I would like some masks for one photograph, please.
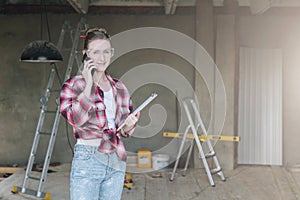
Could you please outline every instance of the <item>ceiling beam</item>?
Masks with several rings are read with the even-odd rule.
[[[164,6],[166,0],[90,0],[90,6],[131,6],[150,6],[148,7],[155,6]],[[177,6],[195,6],[195,4],[196,0],[180,0],[179,2],[178,0]]]
[[[269,0],[269,1],[272,5],[272,7],[299,7],[300,5],[300,1],[298,0]],[[250,6],[250,5],[252,1],[253,0],[238,0],[239,7],[240,6]]]
[[[91,0],[90,3],[90,5],[97,6],[163,6],[163,4],[162,0],[154,0],[150,1],[146,0]]]

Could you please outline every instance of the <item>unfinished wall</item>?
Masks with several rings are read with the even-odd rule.
[[[203,48],[211,58],[211,61],[214,62],[215,52],[214,42],[215,38],[214,29],[215,27],[214,22],[215,24],[214,15],[212,1],[208,0],[199,0],[196,5],[195,22],[195,39]],[[195,70],[195,90],[197,97],[199,105],[199,109],[203,122],[207,129],[212,125],[212,102],[214,98],[214,93],[210,94],[208,90],[207,85],[204,79],[199,70]],[[199,158],[199,152],[198,148],[194,148],[194,167],[199,168],[203,167],[202,162]],[[199,59],[195,59],[195,65],[200,66],[204,64],[200,56],[202,52],[197,52],[197,48],[195,53],[196,57],[200,57]],[[210,66],[206,66],[207,68],[212,67]],[[210,79],[213,80],[213,77]]]
[[[2,15],[0,18],[0,24],[2,28],[0,31],[0,50],[2,57],[0,79],[0,157],[0,165],[7,165],[16,164],[23,165],[27,163],[28,158],[34,135],[40,110],[39,98],[43,95],[48,79],[50,68],[49,64],[39,64],[19,63],[19,57],[22,50],[29,42],[40,39],[40,22],[39,15],[12,15],[6,16]],[[169,16],[163,15],[90,15],[86,16],[89,25],[105,27],[111,35],[133,28],[150,26],[157,27],[164,27],[179,31],[188,35],[194,38],[194,18],[193,13]],[[180,72],[193,86],[194,80],[192,67],[183,59],[173,54],[156,50],[147,49],[143,51],[132,52],[113,63],[110,70],[112,75],[118,78],[125,72],[134,67],[149,62],[165,64]],[[176,103],[174,99],[170,102],[170,95],[172,95],[168,89],[159,87],[160,98],[159,100],[168,112],[169,119],[159,134],[149,140],[138,140],[127,144],[128,148],[134,151],[141,147],[150,149],[162,146],[169,142],[169,139],[163,138],[161,134],[163,130],[175,131],[178,123],[176,120]],[[62,118],[60,125],[51,162],[71,162],[72,154],[68,142],[64,120]],[[67,20],[75,27],[80,18],[80,15],[60,15],[48,13],[52,40],[56,45],[62,24]],[[134,102],[139,103],[143,99],[149,95],[149,88],[143,88],[142,96],[134,95]],[[39,153],[45,151],[45,146],[47,145],[48,137],[41,139]],[[58,64],[59,70],[63,75],[67,59],[62,63]],[[71,145],[74,145],[74,140],[71,127],[68,127]],[[149,120],[149,116],[145,113],[141,122],[146,124]],[[37,161],[40,162],[44,160],[43,154],[37,156]],[[48,38],[44,29],[44,39]],[[70,41],[66,41],[66,46],[70,46]],[[149,87],[153,90],[153,85]]]
[[[298,135],[300,127],[298,122],[300,110],[299,104],[300,94],[298,89],[300,84],[298,77],[300,60],[298,55],[300,51],[299,46],[300,29],[298,23],[300,17],[299,10],[285,10],[271,9],[262,15],[254,16],[242,10],[236,11],[232,10],[212,13],[213,8],[208,0],[202,0],[202,4],[198,4],[196,13],[169,16],[137,15],[87,15],[89,25],[106,27],[112,35],[130,29],[139,27],[152,26],[164,27],[176,30],[195,38],[208,52],[215,60],[221,72],[225,85],[228,105],[226,119],[222,134],[236,135],[236,109],[237,102],[235,89],[237,76],[236,55],[238,46],[244,46],[266,48],[283,48],[283,53],[283,135],[284,165],[295,166],[300,164],[300,158],[296,150],[300,141]],[[50,70],[49,64],[29,64],[19,62],[19,56],[25,45],[34,40],[40,39],[40,26],[39,15],[11,15],[7,16],[1,15],[0,20],[1,27],[5,27],[0,30],[0,50],[2,60],[1,64],[0,87],[0,165],[13,164],[23,164],[27,163],[40,109],[39,98],[44,92]],[[152,62],[160,63],[170,66],[183,74],[192,85],[194,84],[199,100],[205,123],[209,123],[210,115],[210,102],[201,76],[194,74],[194,68],[182,58],[170,53],[149,49],[141,51],[132,52],[122,57],[112,64],[111,69],[112,74],[119,77],[134,66]],[[62,119],[53,155],[52,162],[70,162],[72,156],[66,133],[65,124]],[[223,168],[233,168],[236,162],[236,144],[228,142],[220,142],[215,146]],[[169,131],[175,131],[178,125],[175,99],[170,102],[169,95],[173,94],[164,88],[159,88],[161,100],[168,110],[169,120],[163,129]],[[74,27],[80,19],[80,15],[63,15],[49,14],[52,39],[56,44],[61,26],[68,19]],[[127,145],[133,151],[142,147],[151,148],[159,148],[170,140],[157,135],[149,140],[135,140]],[[134,101],[139,102],[147,96],[147,90],[152,90],[154,86],[144,88],[143,96],[134,96]],[[144,115],[141,123],[146,124],[149,120],[149,115]],[[63,73],[66,62],[59,64],[59,71]],[[69,128],[69,135],[72,145],[74,141],[71,128]],[[45,146],[47,142],[42,140],[40,146]],[[45,29],[43,38],[47,38]],[[40,162],[44,157],[38,156]],[[42,147],[40,151],[45,151]]]

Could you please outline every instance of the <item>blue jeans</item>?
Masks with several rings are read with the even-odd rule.
[[[97,147],[82,145],[76,145],[75,150],[70,177],[70,192],[71,200],[117,200],[121,199],[124,181],[125,172],[126,168],[126,163],[119,159],[116,153],[110,153],[112,154],[98,152]]]

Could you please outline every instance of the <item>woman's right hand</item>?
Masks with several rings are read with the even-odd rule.
[[[90,59],[85,59],[84,64],[83,70],[82,71],[82,75],[86,82],[86,84],[90,85],[91,83],[91,86],[93,82],[93,78],[92,71],[94,69],[96,69],[95,65],[94,65],[92,60]]]
[[[92,60],[90,59],[85,59],[83,68],[82,73],[83,78],[85,79],[86,85],[85,90],[84,88],[84,93],[88,98],[90,95],[91,90],[93,83],[93,79],[92,70],[96,68]]]

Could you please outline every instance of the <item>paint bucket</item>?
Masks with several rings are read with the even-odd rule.
[[[157,154],[152,156],[152,168],[155,170],[159,170],[165,168],[169,165],[169,159],[170,159],[169,155],[165,154]]]

